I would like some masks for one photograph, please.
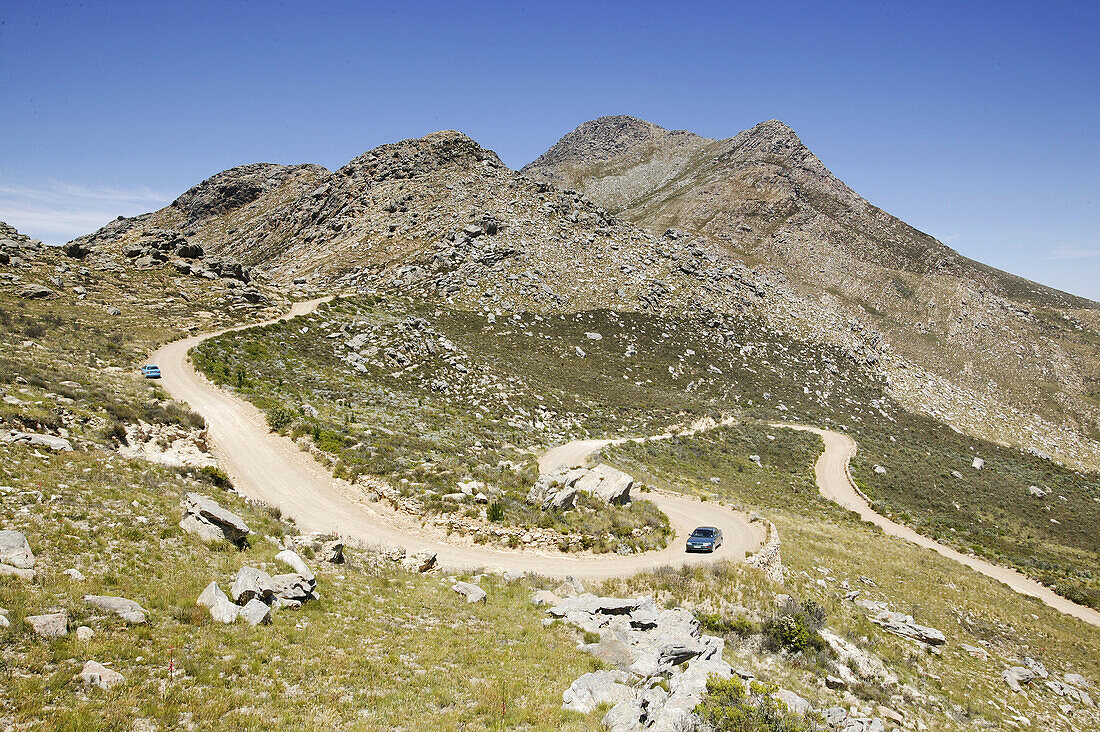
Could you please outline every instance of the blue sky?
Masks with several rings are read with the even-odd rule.
[[[629,114],[712,137],[727,137],[768,118],[788,122],[829,168],[864,197],[975,259],[1100,300],[1100,54],[1094,33],[1100,26],[1100,3],[817,2],[791,3],[502,2],[422,3],[29,2],[6,0],[0,8],[0,219],[52,243],[92,230],[116,215],[152,210],[213,173],[244,162],[316,162],[333,169],[373,146],[446,128],[462,130],[518,168],[581,122],[605,114]]]

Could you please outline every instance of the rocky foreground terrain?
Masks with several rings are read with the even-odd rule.
[[[973,263],[859,198],[777,121],[720,142],[626,118],[602,118],[581,127],[520,173],[457,131],[376,147],[333,172],[316,165],[249,164],[214,175],[159,211],[118,221],[56,249],[0,227],[0,322],[8,348],[0,358],[0,493],[0,728],[249,728],[726,730],[1092,729],[1100,724],[1095,700],[1100,642],[1097,630],[916,547],[887,537],[818,495],[812,467],[821,443],[775,423],[810,422],[849,432],[861,446],[851,470],[877,509],[959,548],[1018,568],[1083,603],[1100,602],[1095,523],[1097,512],[1097,305]],[[327,294],[346,296],[303,318],[213,338],[192,354],[198,370],[259,408],[269,424],[355,489],[354,498],[420,536],[541,556],[644,553],[664,544],[668,525],[639,509],[650,486],[734,507],[768,530],[752,558],[587,581],[440,564],[435,554],[304,532],[276,507],[239,496],[201,417],[134,372],[156,346],[193,333],[271,319],[291,300]],[[540,472],[537,457],[565,440],[659,433],[703,420],[714,429],[607,449],[580,468]]]

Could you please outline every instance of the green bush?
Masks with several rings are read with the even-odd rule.
[[[765,623],[763,630],[771,648],[777,650],[782,649],[792,653],[808,651],[822,651],[827,647],[818,630],[824,625],[825,617],[824,610],[810,599],[800,603],[791,599],[783,609]]]
[[[760,626],[743,616],[738,616],[734,618],[727,618],[715,613],[705,613],[697,615],[703,630],[709,633],[722,634],[735,634],[741,637],[746,637],[760,632]]]
[[[503,503],[499,501],[496,501],[489,505],[487,512],[487,517],[489,521],[495,522],[499,522],[504,518],[505,512],[505,507]]]
[[[810,729],[806,722],[788,711],[783,704],[770,696],[775,688],[753,683],[751,696],[747,696],[744,685],[739,678],[720,679],[712,676],[707,683],[706,692],[701,703],[693,711],[701,718],[704,727],[720,732],[803,732]]]
[[[293,423],[297,416],[296,412],[286,407],[280,406],[273,406],[266,411],[266,419],[272,430],[279,431]]]
[[[218,467],[212,466],[204,466],[198,472],[199,479],[221,489],[232,489],[232,482],[228,475]]]

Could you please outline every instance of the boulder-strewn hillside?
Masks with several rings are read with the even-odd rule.
[[[1100,382],[1100,314],[1097,304],[977,263],[867,202],[835,177],[786,124],[772,119],[726,140],[712,140],[683,131],[668,131],[633,117],[604,117],[581,125],[522,171],[580,191],[624,218],[655,233],[678,227],[707,238],[746,261],[771,265],[825,312],[836,312],[888,345],[880,366],[910,405],[987,436],[1021,440],[1042,431],[1041,420],[1065,424],[1095,440],[1100,433],[1097,386]],[[994,403],[1013,405],[1020,413],[1015,426],[990,429],[984,415]],[[941,397],[947,392],[955,406],[947,407]]]
[[[458,132],[445,131],[372,149],[332,173],[318,166],[248,165],[221,172],[159,211],[115,222],[69,246],[127,256],[147,266],[167,266],[207,276],[244,263],[277,282],[344,288],[391,286],[443,296],[463,306],[552,311],[600,308],[696,314],[751,313],[801,337],[840,347],[862,365],[886,375],[905,403],[977,434],[1030,447],[1077,464],[1100,465],[1097,397],[1099,313],[1083,301],[1035,285],[1032,294],[1048,304],[1009,299],[1009,275],[991,274],[862,200],[832,176],[782,123],[766,123],[731,140],[716,142],[626,118],[605,118],[583,126],[526,170],[590,191],[585,195],[509,169],[490,151]],[[164,254],[165,249],[206,252],[207,263],[181,263]],[[693,229],[666,231],[670,223]]]

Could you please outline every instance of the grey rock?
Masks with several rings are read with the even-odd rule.
[[[1012,691],[1017,692],[1022,692],[1021,684],[1027,684],[1036,678],[1035,672],[1028,668],[1018,666],[1009,668],[1002,672],[1002,678]]]
[[[255,598],[265,602],[272,602],[276,593],[271,575],[255,567],[245,566],[238,571],[230,590],[230,595],[236,604],[243,605]]]
[[[55,291],[42,285],[34,284],[27,284],[20,288],[16,293],[18,297],[25,299],[52,299],[57,297],[58,295]]]
[[[108,689],[124,682],[124,677],[118,672],[108,668],[95,661],[89,660],[84,665],[80,673],[80,677],[85,685],[95,686],[102,689]]]
[[[917,624],[911,616],[891,611],[886,608],[885,603],[862,599],[856,599],[855,604],[873,612],[868,618],[889,632],[930,645],[941,645],[945,643],[946,639],[942,632],[933,628]]]
[[[198,493],[187,493],[181,503],[184,514],[179,526],[186,531],[197,535],[205,541],[225,540],[240,546],[251,532],[244,520],[235,514],[223,508],[213,500]]]
[[[467,603],[485,602],[488,594],[481,588],[476,585],[470,583],[459,581],[454,584],[451,589],[461,595],[465,596]]]
[[[645,728],[642,720],[646,717],[646,711],[639,699],[631,698],[619,702],[610,709],[600,722],[610,732],[640,732]]]
[[[633,698],[633,689],[625,683],[630,680],[629,674],[621,671],[598,671],[585,674],[575,680],[563,694],[562,708],[586,714],[590,713],[603,704],[614,705]]]
[[[84,601],[96,608],[117,614],[121,618],[128,624],[145,624],[147,612],[136,602],[122,597],[91,595],[85,595]]]
[[[280,574],[271,578],[273,584],[275,597],[282,600],[295,602],[299,604],[315,599],[314,589],[316,585],[314,580],[298,574]]]
[[[35,570],[18,568],[5,564],[0,564],[0,576],[14,576],[26,581],[30,581],[34,579],[36,575]]]
[[[344,551],[345,546],[342,540],[331,540],[323,543],[318,552],[318,556],[322,561],[333,564],[342,564],[345,562]]]
[[[35,558],[30,546],[24,534],[14,530],[0,530],[0,563],[22,569],[32,569],[35,564]]]
[[[578,490],[587,492],[600,498],[613,505],[624,505],[630,502],[630,490],[633,484],[633,478],[629,475],[610,466],[603,464],[599,464],[577,480],[576,486]]]
[[[426,550],[421,550],[411,555],[405,556],[401,561],[402,566],[409,571],[424,573],[429,571],[435,567],[437,563],[437,557],[436,553]]]
[[[836,727],[846,720],[848,716],[848,712],[845,708],[838,706],[827,708],[822,714],[823,718],[829,726]]]
[[[531,602],[537,607],[557,605],[560,601],[560,598],[552,592],[547,590],[539,590],[532,595]]]
[[[75,633],[77,640],[81,642],[87,642],[94,636],[94,632],[89,626],[80,626],[76,629]]]
[[[69,568],[71,569],[67,569],[62,573],[67,576],[73,581],[84,581],[85,577],[80,571],[74,568]]]
[[[791,712],[793,714],[797,714],[801,717],[805,717],[806,713],[810,711],[811,707],[811,703],[788,689],[780,689],[771,694],[772,699],[783,702]]]
[[[30,626],[35,634],[44,639],[51,640],[67,635],[67,628],[68,616],[66,612],[29,616],[24,618],[26,624]]]
[[[308,580],[315,580],[313,573],[298,554],[293,551],[288,549],[280,552],[276,555],[275,559],[287,565],[297,573]]]
[[[1082,688],[1090,688],[1090,682],[1083,675],[1075,673],[1066,673],[1063,677],[1064,681],[1069,684]]]
[[[18,431],[10,431],[0,437],[0,441],[16,444],[23,444],[38,447],[43,447],[57,451],[73,451],[72,444],[66,439],[50,435]]]
[[[196,600],[196,604],[209,608],[213,607],[220,600],[224,600],[228,601],[228,597],[220,588],[216,581],[211,581],[206,587]]]
[[[253,626],[270,623],[271,619],[271,607],[258,599],[251,599],[239,610],[239,616]]]

